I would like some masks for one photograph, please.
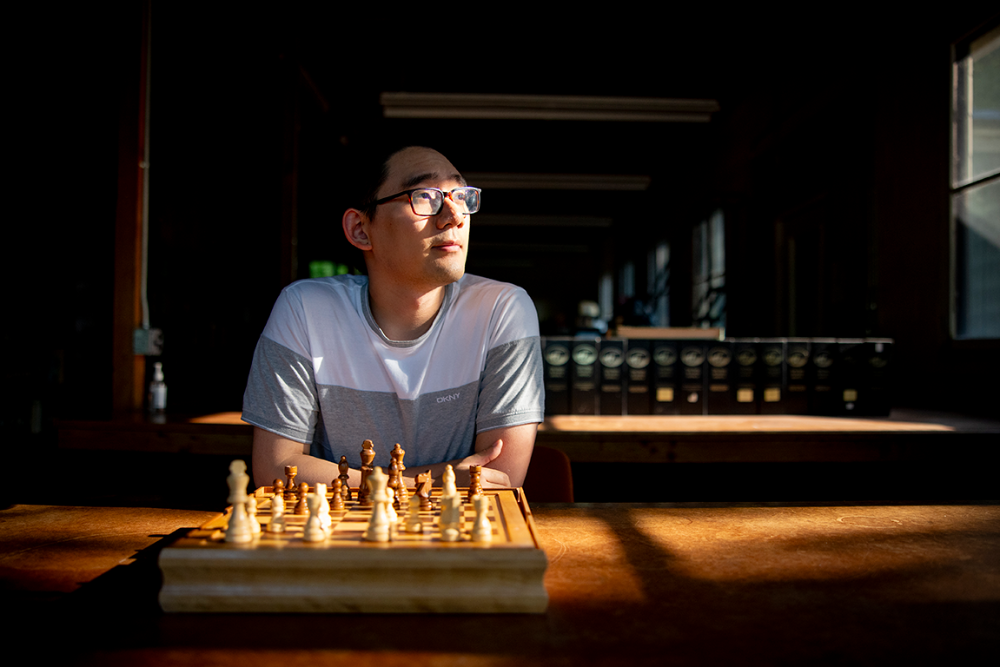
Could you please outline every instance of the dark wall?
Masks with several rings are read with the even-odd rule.
[[[165,330],[164,365],[174,411],[238,410],[252,350],[278,290],[318,258],[352,261],[337,232],[345,200],[336,187],[358,153],[381,143],[423,143],[439,147],[464,171],[639,174],[651,177],[649,191],[637,194],[509,191],[490,192],[483,202],[493,214],[538,213],[600,217],[612,221],[603,228],[482,228],[474,231],[469,270],[523,284],[535,298],[568,310],[581,298],[595,298],[598,273],[632,258],[641,269],[652,243],[669,239],[673,253],[673,325],[683,325],[690,300],[690,228],[719,205],[727,213],[728,321],[731,335],[877,335],[897,338],[901,402],[966,407],[975,399],[963,384],[980,369],[997,367],[997,348],[967,349],[948,338],[948,217],[947,182],[950,43],[988,17],[981,11],[942,10],[920,19],[798,15],[794,30],[780,13],[718,16],[695,10],[654,25],[606,18],[575,32],[539,13],[530,22],[491,17],[491,28],[415,40],[412,24],[376,30],[382,18],[297,8],[236,14],[223,7],[156,6],[153,18],[150,297],[152,325]],[[110,327],[120,99],[137,70],[138,11],[88,10],[36,19],[31,23],[43,50],[22,64],[26,134],[34,147],[21,169],[31,216],[17,224],[30,240],[8,268],[9,299],[25,324],[4,331],[7,348],[25,351],[7,365],[4,425],[27,431],[32,401],[41,401],[47,414],[102,416],[110,412]],[[709,125],[385,120],[377,96],[383,90],[716,98],[723,108]],[[929,369],[930,384],[916,381]]]

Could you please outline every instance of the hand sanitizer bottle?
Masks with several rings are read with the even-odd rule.
[[[149,409],[153,414],[166,412],[167,387],[164,381],[164,376],[161,362],[155,362],[153,379],[149,386]]]

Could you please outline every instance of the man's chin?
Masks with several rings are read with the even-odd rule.
[[[465,272],[465,268],[463,265],[462,267],[448,271],[442,273],[442,279],[446,281],[442,284],[448,284],[456,282],[464,276]]]
[[[465,275],[465,267],[464,262],[457,263],[444,263],[434,266],[432,273],[432,280],[439,285],[446,285],[460,280]]]

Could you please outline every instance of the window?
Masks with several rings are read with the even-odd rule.
[[[695,226],[692,239],[693,257],[692,286],[692,315],[693,327],[726,327],[725,256],[725,240],[723,212],[717,209],[709,218]]]
[[[670,280],[670,251],[669,244],[661,241],[647,255],[647,292],[649,296],[650,306],[647,310],[651,312],[650,318],[652,326],[670,327],[670,319],[669,288]]]
[[[984,34],[956,46],[953,67],[952,146],[951,202],[953,241],[953,334],[957,339],[1000,338],[1000,26],[995,26]]]

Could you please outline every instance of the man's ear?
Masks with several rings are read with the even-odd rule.
[[[356,209],[351,208],[345,211],[342,220],[342,225],[344,233],[349,243],[358,248],[364,251],[372,250],[372,246],[366,230],[368,221],[366,216],[360,211]]]

